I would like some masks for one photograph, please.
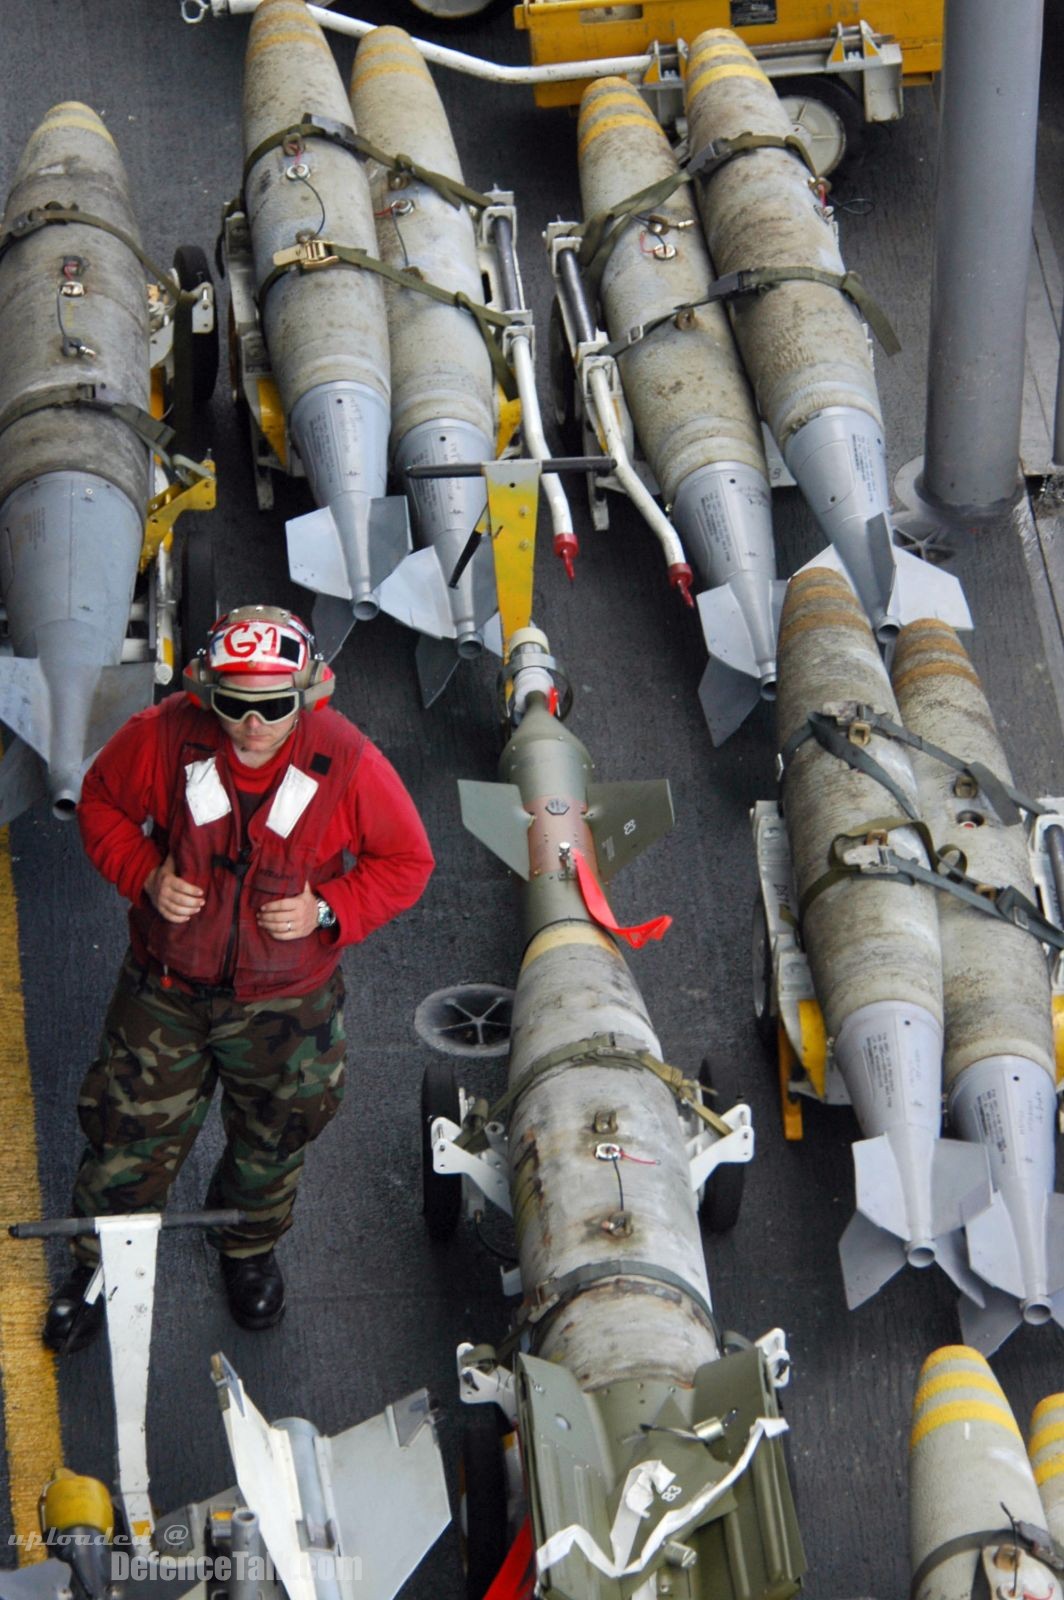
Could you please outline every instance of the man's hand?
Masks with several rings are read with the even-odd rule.
[[[317,929],[318,921],[317,896],[307,881],[301,895],[268,902],[260,909],[257,918],[260,927],[272,937],[279,940],[292,940],[304,938]]]
[[[185,924],[204,907],[206,892],[194,884],[175,875],[173,855],[168,855],[162,863],[150,873],[144,884],[144,891],[161,916],[170,923]]]

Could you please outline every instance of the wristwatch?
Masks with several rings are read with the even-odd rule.
[[[325,899],[319,897],[316,902],[317,906],[317,928],[322,930],[334,927],[337,923],[336,913]]]

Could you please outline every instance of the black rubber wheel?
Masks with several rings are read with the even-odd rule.
[[[772,1009],[773,965],[767,918],[762,897],[759,891],[755,897],[752,915],[751,940],[751,974],[754,1016],[757,1035],[764,1049],[775,1057],[777,1042],[777,1019]]]
[[[180,635],[179,668],[186,666],[206,643],[211,629],[218,615],[217,604],[213,536],[205,525],[188,522],[183,531],[181,561],[181,594],[178,612],[178,622]],[[178,681],[173,687],[181,688]]]
[[[460,1482],[464,1529],[464,1556],[467,1600],[483,1600],[506,1557],[508,1548],[508,1490],[504,1448],[500,1430],[503,1419],[494,1404],[471,1408],[463,1429]]]
[[[456,1123],[460,1120],[459,1095],[451,1063],[433,1061],[428,1064],[423,1075],[421,1093],[422,1209],[429,1238],[442,1242],[452,1237],[461,1215],[462,1185],[460,1177],[440,1174],[435,1171],[432,1157],[431,1126],[434,1119],[443,1116]]]
[[[730,1162],[718,1166],[707,1180],[699,1206],[699,1215],[704,1228],[713,1233],[726,1233],[734,1227],[740,1214],[745,1184],[745,1164]],[[698,1079],[704,1089],[717,1091],[711,1096],[707,1096],[711,1109],[718,1111],[731,1108],[740,1097],[724,1092],[719,1069],[713,1067],[708,1059],[703,1059]]]
[[[855,93],[845,84],[828,74],[778,80],[779,96],[796,129],[806,137],[818,175],[823,177],[836,172],[858,155],[864,143],[865,127],[863,108]]]
[[[191,384],[192,399],[197,408],[205,406],[213,396],[219,365],[219,331],[216,301],[214,326],[208,333],[192,334],[190,342]],[[214,285],[206,254],[198,245],[182,245],[175,252],[173,264],[182,290],[196,289],[205,283]]]
[[[476,27],[492,16],[504,12],[511,0],[462,0],[463,12],[459,15],[439,14],[430,3],[420,3],[416,0],[402,0],[397,9],[401,14],[402,24],[416,36],[426,30],[456,33]]]

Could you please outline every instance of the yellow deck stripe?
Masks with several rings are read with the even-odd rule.
[[[693,81],[689,81],[687,89],[688,104],[709,84],[729,78],[744,78],[757,80],[771,88],[768,78],[759,67],[752,63],[748,65],[738,63],[709,68],[697,74]]]
[[[0,829],[0,1124],[5,1130],[5,1159],[0,1165],[0,1216],[5,1224],[0,1239],[0,1358],[12,1519],[16,1534],[25,1537],[38,1531],[37,1504],[40,1493],[62,1460],[62,1451],[55,1360],[39,1338],[50,1290],[42,1242],[18,1242],[7,1237],[6,1222],[39,1216],[41,1209],[33,1094],[27,1053],[15,899],[8,828]],[[47,1553],[38,1546],[31,1554],[22,1543],[19,1559],[39,1559]]]
[[[999,1427],[1013,1435],[1022,1443],[1022,1436],[1018,1426],[1006,1403],[999,1406],[984,1401],[959,1401],[939,1405],[932,1408],[913,1426],[910,1439],[910,1450],[914,1450],[924,1438],[942,1426],[965,1422],[982,1422]]]
[[[969,1372],[959,1371],[941,1375],[927,1381],[918,1388],[913,1403],[914,1411],[930,1398],[945,1391],[965,1387],[986,1390],[997,1396],[1004,1398],[998,1382],[990,1372]]]

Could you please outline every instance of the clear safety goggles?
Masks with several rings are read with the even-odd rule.
[[[265,723],[281,723],[299,710],[302,696],[298,690],[264,693],[260,691],[242,691],[214,687],[211,696],[211,709],[225,721],[235,724],[241,724],[254,714]]]

